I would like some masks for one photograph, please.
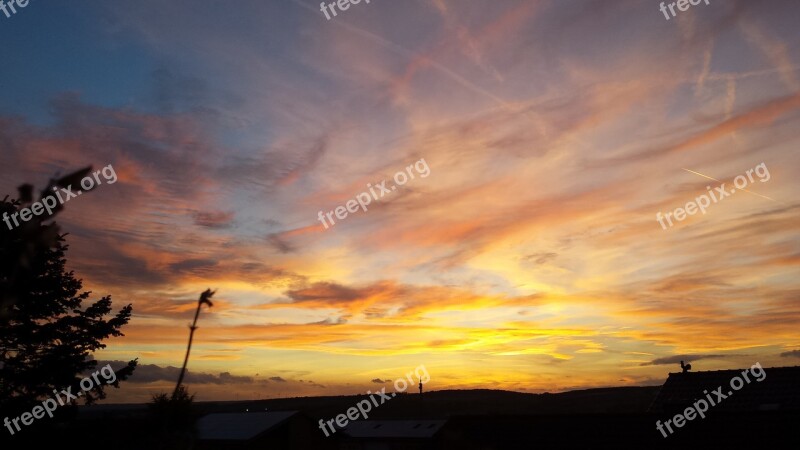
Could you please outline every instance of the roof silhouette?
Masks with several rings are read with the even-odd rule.
[[[683,410],[692,405],[694,401],[711,397],[717,405],[709,407],[715,411],[745,412],[773,410],[800,410],[800,366],[787,367],[764,368],[765,377],[759,382],[749,369],[725,370],[678,373],[671,373],[648,410],[652,413],[671,413]],[[731,388],[731,381],[735,376],[743,380],[744,384],[738,391]],[[712,392],[722,386],[721,393],[727,397],[717,402],[717,396]],[[745,370],[751,382],[747,383],[742,374]]]
[[[344,433],[353,438],[432,438],[445,424],[447,420],[363,420],[350,423],[344,430]]]
[[[215,440],[248,441],[281,424],[299,412],[296,411],[283,411],[277,412],[231,413],[215,413],[204,416],[197,422],[198,438],[202,440]]]

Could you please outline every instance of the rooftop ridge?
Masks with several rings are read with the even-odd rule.
[[[729,372],[733,372],[747,370],[750,368],[736,368],[734,369],[724,369],[701,371],[679,372],[669,372],[669,375],[682,375],[687,374],[710,373]],[[763,367],[764,371],[770,370],[791,369],[800,369],[800,366],[778,366],[776,367]]]

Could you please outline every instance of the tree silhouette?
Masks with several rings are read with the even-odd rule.
[[[165,393],[153,394],[152,401],[148,406],[151,416],[155,419],[157,424],[162,428],[162,432],[171,431],[177,429],[185,429],[189,427],[193,424],[196,414],[193,408],[194,395],[189,393],[188,389],[184,386],[180,386],[171,396]]]
[[[96,367],[97,362],[91,358],[92,353],[105,347],[102,341],[112,336],[123,336],[119,329],[129,322],[132,309],[131,305],[124,306],[113,317],[106,319],[112,310],[111,297],[105,296],[83,309],[82,305],[91,292],[82,292],[82,281],[76,278],[74,272],[65,270],[66,234],[59,234],[59,227],[50,220],[62,209],[60,204],[52,213],[36,216],[12,229],[4,225],[0,226],[0,409],[5,411],[29,408],[32,403],[53,395],[53,389],[77,388],[79,381]],[[0,202],[0,216],[4,213],[13,214],[33,202],[31,185],[24,185],[19,188],[19,199],[9,201],[7,197]],[[50,195],[53,187],[68,186],[90,171],[90,167],[57,180],[52,180],[40,198]],[[93,390],[82,395],[86,403],[105,398],[104,385],[99,383]],[[135,359],[116,373],[115,387],[132,373],[136,364]]]

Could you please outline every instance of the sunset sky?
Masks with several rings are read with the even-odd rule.
[[[119,180],[69,202],[57,220],[69,235],[68,264],[96,299],[110,294],[117,308],[133,303],[133,319],[96,359],[118,363],[139,357],[137,373],[109,400],[135,403],[174,386],[199,292],[217,288],[213,308],[202,310],[190,364],[189,386],[199,400],[350,394],[374,390],[423,364],[430,372],[429,390],[483,388],[538,392],[609,386],[658,385],[688,355],[695,370],[800,365],[800,183],[800,61],[799,2],[790,0],[711,0],[667,20],[653,0],[375,0],[354,5],[329,21],[312,0],[31,2],[9,18],[0,15],[0,195],[11,194],[25,181],[42,188],[50,178],[88,165],[113,167]],[[655,220],[721,184],[699,174],[726,182],[763,163],[770,175],[664,230]],[[358,195],[422,159],[430,170],[325,230],[317,218]]]

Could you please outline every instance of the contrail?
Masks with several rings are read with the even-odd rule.
[[[502,98],[476,85],[454,71],[434,60],[426,58],[432,68],[463,87],[473,92],[488,98],[501,107],[512,111],[516,110],[532,121],[537,130],[542,136],[549,137],[550,135],[539,114],[524,110],[519,111],[519,108]],[[368,39],[410,60],[414,59],[417,54],[397,44],[377,35],[339,20],[334,22],[336,26],[341,26],[352,32]],[[588,146],[586,142],[570,133],[563,136],[568,140],[584,148]],[[319,11],[300,0],[292,0],[292,2],[319,16]]]
[[[433,60],[427,60],[438,71],[466,88],[491,99],[505,107],[510,107],[511,105],[503,99],[485,90],[470,82],[452,70]],[[334,23],[371,40],[398,54],[410,59],[416,58],[416,53],[408,50],[403,47],[375,34],[348,24],[340,20],[341,21],[334,21]],[[317,15],[319,11],[299,0],[291,0],[295,3]]]
[[[724,183],[723,182],[717,179],[703,174],[689,169],[684,168],[682,169],[686,171],[703,177],[709,179],[716,181],[720,183]],[[769,200],[780,203],[784,203],[779,201],[778,201],[769,197],[753,192],[743,188],[738,188],[738,189],[749,193]]]

